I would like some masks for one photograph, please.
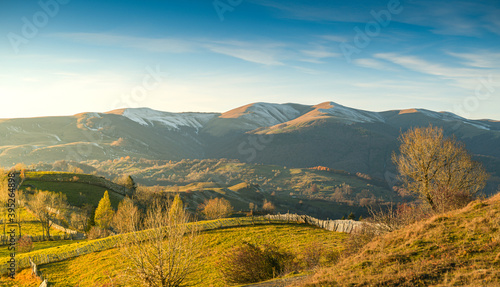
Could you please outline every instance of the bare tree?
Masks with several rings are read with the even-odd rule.
[[[144,222],[144,231],[135,231],[124,235],[124,240],[121,246],[122,253],[127,260],[129,266],[127,270],[127,276],[129,283],[135,286],[182,286],[185,282],[186,278],[193,270],[195,261],[202,247],[199,235],[199,230],[193,224],[188,224],[189,216],[184,210],[178,210],[175,215],[169,211],[169,207],[157,199],[147,212]]]
[[[212,198],[214,199],[206,200],[202,205],[202,211],[206,218],[209,219],[218,219],[222,218],[227,217],[232,214],[233,210],[233,208],[229,201],[223,198]]]
[[[87,216],[86,212],[82,211],[83,212],[73,212],[71,215],[71,225],[78,230],[85,231],[86,231],[88,225],[89,217],[90,216]]]
[[[477,192],[484,188],[488,175],[480,163],[473,161],[462,143],[458,142],[453,138],[444,138],[442,129],[431,126],[424,128],[412,128],[400,136],[400,155],[393,154],[393,160],[396,165],[405,188],[409,191],[421,195],[434,211],[440,212],[463,206],[475,196]]]
[[[57,193],[46,191],[36,191],[29,202],[29,206],[32,211],[41,223],[44,232],[43,236],[47,235],[48,239],[50,239],[50,229],[57,217],[62,213],[63,209],[67,208],[66,196],[61,193]]]
[[[117,211],[113,217],[112,226],[114,229],[120,233],[125,233],[134,231],[138,230],[138,226],[140,218],[140,212],[138,208],[130,198],[126,197],[119,203]]]

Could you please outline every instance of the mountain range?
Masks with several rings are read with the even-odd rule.
[[[398,136],[408,128],[432,125],[442,127],[447,136],[454,136],[465,143],[468,149],[486,168],[491,175],[490,188],[495,189],[500,180],[500,122],[492,120],[470,120],[448,112],[438,112],[422,109],[393,110],[381,112],[366,111],[343,106],[330,101],[313,106],[290,103],[285,104],[253,103],[222,113],[171,113],[145,108],[120,109],[104,113],[89,112],[71,116],[7,119],[0,119],[0,165],[7,167],[20,163],[29,164],[62,160],[82,161],[87,160],[111,160],[122,157],[173,160],[201,158],[229,158],[247,162],[297,167],[325,166],[329,168],[361,173],[388,180],[394,177],[394,167],[391,162],[391,154],[398,149]]]

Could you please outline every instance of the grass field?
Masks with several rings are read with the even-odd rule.
[[[85,203],[97,206],[105,191],[108,190],[113,190],[102,186],[111,185],[108,181],[102,178],[90,175],[59,172],[26,172],[26,178],[20,188],[21,190],[34,189],[51,191],[56,192],[61,192],[66,195],[69,204],[75,206],[81,207]],[[109,192],[111,202],[113,207],[117,208],[118,204],[123,198],[123,196],[114,192]]]
[[[27,235],[38,236],[43,234],[42,231],[42,227],[41,223],[37,221],[36,217],[35,217],[23,207],[17,207],[16,212],[21,222],[21,235]],[[60,235],[64,234],[64,232],[51,228],[50,231],[51,235]],[[0,209],[0,219],[5,220],[7,212],[5,209]],[[0,251],[1,249],[3,247],[0,247]],[[3,227],[1,224],[0,227]],[[1,229],[3,232],[3,228]]]
[[[66,195],[68,203],[73,206],[81,207],[85,203],[91,204],[97,206],[104,193],[107,189],[97,186],[76,182],[46,182],[42,181],[26,180],[21,187],[22,191],[28,187],[35,189],[56,192],[61,192]],[[111,192],[109,193],[112,206],[116,208],[119,202],[123,197],[122,196]]]
[[[287,251],[300,255],[306,249],[317,243],[323,245],[325,249],[338,250],[342,248],[341,242],[345,238],[346,234],[331,232],[305,225],[293,224],[284,224],[282,225],[266,225],[239,227],[208,231],[202,233],[204,245],[196,264],[198,268],[189,278],[189,283],[199,286],[226,286],[217,269],[216,262],[220,260],[224,252],[245,241],[259,245],[272,243]],[[122,280],[121,273],[125,270],[126,262],[122,258],[118,249],[112,249],[101,252],[97,252],[78,257],[73,259],[41,266],[41,270],[50,276],[50,282],[58,286],[93,286],[107,284],[116,284],[113,286],[126,286]]]

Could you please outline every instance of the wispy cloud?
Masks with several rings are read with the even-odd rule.
[[[248,0],[258,5],[259,5],[271,8],[281,12],[281,17],[309,21],[320,21],[343,22],[365,22],[370,20],[370,10],[373,9],[374,4],[370,1],[370,3],[360,2],[356,4],[356,9],[352,9],[353,6],[349,5],[343,5],[339,2],[335,1],[328,2],[324,0],[320,3],[308,1],[292,1],[286,2],[275,0]],[[383,7],[382,2],[380,2],[378,6]]]
[[[302,50],[299,51],[302,55],[306,57],[305,59],[301,59],[301,61],[306,62],[320,64],[324,63],[323,59],[338,57],[342,56],[338,53],[333,52],[323,46],[319,46],[312,49]]]
[[[418,1],[399,1],[403,11],[400,15],[392,15],[392,21],[426,27],[435,34],[450,35],[480,36],[485,32],[500,34],[500,8],[497,0],[469,1],[441,1],[422,0]],[[310,1],[286,2],[275,0],[247,0],[258,5],[271,8],[281,12],[280,17],[306,21],[321,22],[327,21],[332,22],[365,23],[374,20],[370,11],[387,10],[387,1],[350,1],[350,5],[335,1],[323,1],[319,3]]]
[[[53,36],[94,45],[102,45],[133,48],[150,52],[165,53],[185,53],[209,51],[211,52],[225,55],[254,63],[266,65],[283,65],[284,63],[279,60],[282,50],[283,44],[278,43],[266,42],[259,43],[255,42],[232,40],[220,41],[222,40],[202,39],[162,38],[154,39],[156,38],[137,37],[118,35],[103,33],[59,33],[51,35]]]
[[[447,65],[443,63],[436,63],[414,56],[408,56],[391,53],[381,53],[373,55],[375,58],[382,59],[401,66],[409,70],[436,77],[438,79],[451,81],[447,84],[470,91],[474,91],[481,82],[481,79],[487,78],[495,81],[494,85],[499,86],[498,79],[500,79],[500,73],[498,69],[494,70],[485,70],[484,68],[470,67],[465,68],[456,65],[454,66]],[[484,63],[484,59],[475,58],[475,65]]]
[[[358,66],[368,68],[380,70],[392,71],[396,70],[391,66],[386,63],[375,59],[369,58],[360,58],[362,59],[357,59],[353,60],[353,63]]]
[[[493,53],[485,51],[480,51],[473,53],[459,53],[449,52],[448,54],[462,60],[463,64],[468,66],[481,68],[485,68],[500,69],[500,53]]]
[[[500,35],[500,21],[497,19],[500,12],[497,1],[440,1],[421,0],[411,3],[409,8],[405,10],[404,17],[398,18],[398,21],[420,26],[429,27],[433,33],[445,35],[455,35],[480,37],[486,32],[492,32]]]
[[[208,44],[202,45],[212,52],[221,54],[240,59],[246,61],[266,65],[284,65],[283,61],[280,59],[284,57],[283,48],[284,44],[268,42],[261,43],[238,41],[213,41]]]
[[[450,78],[469,77],[474,75],[478,71],[471,69],[463,68],[449,67],[439,63],[434,63],[420,58],[416,56],[411,56],[401,55],[393,53],[379,53],[374,55],[374,57],[388,61],[406,68],[410,70],[416,71],[422,73],[446,78]]]

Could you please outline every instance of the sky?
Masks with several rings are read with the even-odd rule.
[[[254,102],[317,104],[328,101],[355,108],[373,111],[418,108],[451,112],[467,118],[500,120],[500,4],[499,0],[481,1],[374,0],[367,1],[257,0],[185,0],[142,1],[49,0],[0,0],[0,118],[70,115],[85,112],[105,112],[120,108],[147,107],[168,112],[222,112]]]

